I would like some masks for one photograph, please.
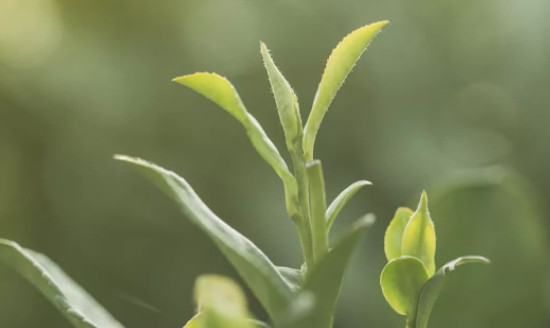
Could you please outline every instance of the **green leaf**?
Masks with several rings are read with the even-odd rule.
[[[198,278],[195,285],[195,297],[199,311],[202,315],[199,326],[206,328],[252,328],[256,326],[250,321],[250,316],[246,299],[242,291],[238,285],[230,279],[216,275],[203,275]]]
[[[421,291],[415,315],[416,315],[414,328],[427,328],[430,315],[444,285],[447,274],[453,271],[459,266],[470,263],[476,263],[489,264],[490,262],[487,258],[480,256],[463,256],[447,263],[439,269],[435,275],[426,282]]]
[[[327,231],[330,231],[334,222],[343,208],[355,195],[361,189],[366,186],[373,185],[370,181],[365,180],[361,180],[352,184],[342,191],[332,202],[329,206],[326,212]]]
[[[288,285],[292,287],[293,290],[298,290],[303,283],[304,278],[303,275],[302,271],[298,269],[288,267],[278,266],[277,268],[280,273],[286,281]]]
[[[325,186],[321,162],[318,160],[307,162],[306,171],[308,178],[309,185],[310,213],[310,221],[312,240],[313,252],[315,261],[325,256],[325,255],[328,250],[328,237],[325,218],[326,208]]]
[[[61,313],[74,327],[81,328],[122,328],[123,326],[95,300],[84,290],[62,271],[58,266],[45,256],[28,249],[24,248],[12,241],[0,239],[0,262],[14,270],[40,291]],[[10,297],[6,295],[3,297]]]
[[[338,91],[353,68],[370,43],[389,21],[380,21],[360,28],[355,30],[342,39],[334,49],[329,57],[323,74],[315,96],[311,111],[304,130],[304,151],[308,160],[313,159],[313,150],[316,136],[322,121],[327,111]]]
[[[179,204],[183,212],[187,217],[210,237],[215,244],[228,259],[254,293],[274,321],[277,321],[280,315],[285,312],[292,295],[291,289],[277,269],[265,254],[254,244],[248,239],[215,215],[204,203],[185,180],[173,172],[141,159],[118,155],[116,159],[133,164],[145,175],[149,178]]]
[[[226,78],[214,73],[206,73],[202,72],[174,78],[173,81],[188,87],[215,103],[225,110],[235,118],[243,125],[250,140],[256,150],[260,155],[274,170],[283,182],[285,190],[285,198],[287,210],[291,216],[297,212],[297,188],[296,179],[289,170],[287,164],[280,154],[278,150],[256,119],[247,111],[239,95],[234,87]]]
[[[402,255],[401,250],[401,244],[405,228],[410,219],[414,212],[408,208],[402,207],[398,208],[385,233],[384,248],[387,260],[389,261]]]
[[[266,45],[261,42],[261,52],[270,83],[277,107],[280,121],[284,131],[286,143],[289,151],[297,152],[297,146],[301,148],[300,144],[303,131],[301,115],[299,109],[298,99],[293,89],[275,64]]]
[[[426,192],[423,192],[417,209],[411,217],[404,230],[403,234],[403,238],[401,242],[401,254],[416,257],[422,261],[426,267],[430,276],[434,274],[435,270],[436,236],[434,225],[429,212],[428,205],[428,198]]]
[[[301,327],[328,328],[332,327],[333,315],[342,285],[343,278],[352,255],[361,237],[367,229],[374,221],[374,215],[368,214],[354,224],[353,228],[338,241],[335,245],[316,265],[312,270],[306,279],[304,286],[304,290],[311,291],[315,299],[315,306],[309,318],[309,325],[304,325]]]
[[[429,276],[423,263],[417,258],[409,256],[404,256],[388,261],[381,274],[380,282],[383,294],[386,300],[395,312],[402,315],[410,315],[415,311],[419,294],[424,284],[429,278]]]

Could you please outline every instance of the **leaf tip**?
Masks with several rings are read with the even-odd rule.
[[[418,209],[423,212],[428,212],[428,196],[426,191],[424,190],[423,189],[421,196]]]

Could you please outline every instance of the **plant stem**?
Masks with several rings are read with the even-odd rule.
[[[310,227],[309,191],[307,175],[302,152],[301,142],[296,142],[297,147],[294,151],[290,151],[295,175],[298,186],[298,196],[300,217],[295,222],[297,225],[302,249],[307,272],[314,264],[314,258],[312,246],[312,237]]]
[[[313,252],[315,261],[317,261],[324,257],[328,250],[328,239],[326,219],[326,204],[325,187],[322,166],[319,160],[307,162],[306,169],[308,175],[310,203],[310,225],[312,237]]]

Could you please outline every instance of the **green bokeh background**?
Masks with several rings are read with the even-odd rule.
[[[179,327],[193,314],[192,284],[200,273],[219,273],[238,278],[228,263],[200,231],[180,215],[175,205],[130,169],[112,160],[113,153],[135,154],[171,168],[186,177],[217,214],[251,238],[280,265],[299,266],[299,246],[292,224],[285,216],[282,188],[276,176],[253,150],[238,124],[214,105],[169,80],[174,76],[197,71],[216,71],[232,79],[247,106],[281,148],[285,145],[259,52],[260,39],[268,44],[276,61],[299,95],[304,116],[310,105],[326,58],[338,40],[353,29],[376,20],[389,19],[393,23],[378,37],[341,90],[322,127],[315,154],[324,161],[329,198],[355,180],[367,178],[375,184],[353,201],[337,224],[337,231],[368,210],[377,214],[378,222],[358,249],[346,279],[336,327],[403,327],[403,321],[386,306],[377,283],[383,265],[382,234],[397,205],[414,206],[422,189],[429,190],[439,241],[438,264],[464,254],[488,255],[494,262],[490,267],[470,267],[452,277],[435,310],[432,326],[449,328],[514,327],[544,328],[550,325],[549,221],[550,167],[550,97],[550,2],[542,0],[385,1],[363,0],[220,0],[136,1],[0,0],[0,235],[46,253],[95,296],[128,327]],[[5,268],[0,268],[0,327],[70,327],[31,286]],[[249,294],[255,314],[262,319],[266,316]]]

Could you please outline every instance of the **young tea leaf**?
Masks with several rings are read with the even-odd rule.
[[[255,328],[255,326],[250,320],[250,316],[246,299],[241,289],[236,283],[229,279],[221,276],[213,275],[203,275],[198,278],[195,285],[195,297],[199,311],[202,315],[200,324],[204,328]]]
[[[326,255],[316,265],[306,279],[304,286],[304,290],[312,292],[315,299],[314,308],[307,320],[308,324],[300,327],[332,328],[333,315],[339,296],[345,271],[352,255],[360,239],[366,231],[368,227],[372,225],[374,221],[374,216],[369,214],[355,223],[351,231],[344,235]]]
[[[291,216],[297,212],[296,204],[297,200],[297,188],[296,179],[289,170],[287,164],[280,154],[278,150],[259,123],[246,109],[239,95],[234,87],[226,78],[214,73],[196,73],[175,78],[173,81],[188,87],[215,103],[234,117],[242,124],[251,142],[256,150],[260,155],[273,169],[282,180],[285,190],[285,198],[287,210]]]
[[[426,192],[423,192],[417,209],[409,220],[403,232],[403,237],[401,243],[401,254],[415,257],[421,260],[426,267],[430,276],[434,274],[435,270],[436,236],[434,225],[429,212],[428,205],[428,198]]]
[[[75,328],[122,328],[124,327],[91,296],[68,276],[54,263],[45,256],[28,249],[24,248],[12,241],[0,239],[0,262],[14,270],[23,277],[42,293]]]
[[[329,206],[326,212],[327,231],[330,231],[334,222],[338,216],[341,211],[345,206],[354,196],[361,189],[366,186],[373,185],[370,181],[365,180],[361,180],[352,184],[342,191],[332,202]]]
[[[480,256],[463,256],[447,263],[438,270],[435,275],[426,282],[421,291],[415,315],[412,319],[415,323],[414,328],[427,328],[430,315],[443,287],[447,274],[455,270],[459,266],[470,263],[474,263],[489,264],[490,262],[487,258]]]
[[[286,310],[287,305],[292,297],[292,292],[291,288],[267,256],[253,243],[214,214],[199,197],[185,180],[174,173],[161,167],[143,160],[126,156],[116,156],[116,159],[135,165],[145,176],[149,178],[179,204],[184,214],[211,238],[215,244],[228,259],[262,304],[275,322]]]
[[[323,74],[315,96],[311,111],[304,129],[304,151],[308,160],[313,159],[313,150],[316,136],[322,121],[329,107],[336,95],[338,91],[353,68],[370,43],[389,21],[380,21],[360,28],[355,30],[342,39],[333,51],[329,57]]]
[[[413,214],[413,211],[408,208],[402,207],[397,209],[397,210],[386,231],[384,241],[384,248],[387,260],[389,261],[402,255],[401,250],[401,244],[405,228],[409,220]]]
[[[266,45],[261,42],[261,52],[263,59],[264,65],[268,74],[269,79],[277,107],[280,120],[285,136],[287,146],[290,152],[297,152],[297,143],[301,142],[302,134],[302,121],[297,97],[293,89],[275,64]]]
[[[417,300],[424,283],[428,280],[429,276],[423,263],[417,258],[409,256],[403,256],[392,260],[386,264],[381,274],[380,281],[384,297],[391,307],[395,311],[399,314],[408,316],[414,313],[417,305]]]

